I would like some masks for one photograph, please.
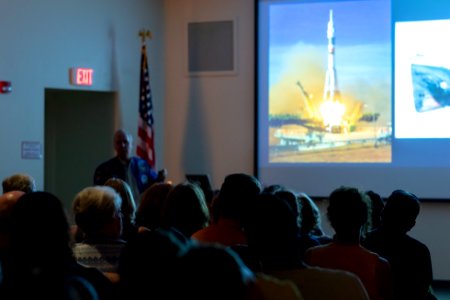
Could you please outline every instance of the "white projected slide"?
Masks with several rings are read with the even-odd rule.
[[[395,59],[396,79],[395,100],[395,138],[450,138],[450,44],[445,37],[450,30],[450,20],[435,20],[431,21],[397,22],[395,26]]]

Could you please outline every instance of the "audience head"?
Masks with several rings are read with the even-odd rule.
[[[219,192],[215,193],[210,204],[209,203],[210,217],[210,223],[217,223],[217,222],[219,218]]]
[[[301,205],[297,198],[296,194],[288,189],[284,189],[279,191],[274,194],[287,202],[288,206],[289,205],[293,212],[296,216],[298,223],[301,224],[301,217],[300,213],[301,209]]]
[[[300,209],[301,221],[301,232],[304,234],[309,234],[321,236],[323,233],[321,227],[321,221],[320,210],[314,202],[308,195],[304,193],[299,193],[298,198],[300,203],[301,211]]]
[[[122,232],[122,219],[121,206],[122,202],[119,194],[112,188],[108,186],[95,186],[85,188],[76,195],[73,202],[73,211],[76,224],[86,235],[88,237],[95,235],[106,236],[112,238],[118,238]]]
[[[145,190],[141,196],[141,200],[137,210],[136,217],[136,221],[137,225],[150,229],[158,229],[161,225],[161,216],[164,203],[167,196],[173,187],[171,183],[164,183],[155,183]]]
[[[128,183],[121,179],[117,178],[111,178],[106,181],[104,185],[112,187],[121,197],[122,201],[121,210],[123,215],[124,221],[130,223],[134,223],[135,219],[136,209],[136,205],[135,200],[130,187]]]
[[[118,157],[123,160],[128,160],[131,158],[132,142],[132,136],[124,130],[120,129],[115,132],[113,140],[114,148]]]
[[[173,227],[183,233],[186,237],[190,237],[195,232],[205,227],[209,224],[210,217],[209,212],[203,192],[199,186],[188,182],[177,184],[170,192],[169,192],[165,201],[162,213],[162,225],[166,228]]]
[[[300,262],[300,247],[298,239],[300,229],[297,216],[288,203],[283,199],[276,195],[267,193],[263,193],[256,198],[252,205],[252,213],[249,215],[244,229],[247,235],[249,246],[261,262],[264,270],[276,268],[283,268]]]
[[[73,256],[70,248],[70,241],[69,226],[66,213],[60,200],[51,193],[39,191],[25,194],[19,198],[14,206],[11,217],[11,245],[14,252],[23,254],[22,261],[31,260],[44,260],[42,264],[61,263],[59,258],[66,259]],[[30,252],[30,246],[34,247]],[[39,247],[31,246],[33,245],[39,245]]]
[[[254,281],[254,275],[241,260],[236,253],[230,249],[215,245],[202,245],[198,244],[190,247],[186,253],[180,257],[178,275],[180,287],[177,292],[179,293],[179,298],[203,300],[212,299],[222,300],[235,299],[246,299],[248,285]]]
[[[402,233],[406,233],[414,227],[416,219],[419,214],[420,210],[420,204],[419,200],[417,196],[411,193],[404,190],[394,190],[391,194],[387,199],[385,206],[382,212],[382,226],[389,229],[391,231]]]
[[[296,194],[292,191],[282,185],[276,184],[265,187],[263,190],[263,193],[268,193],[273,194],[285,200],[287,204],[291,207],[292,211],[295,213],[298,219],[299,225],[301,221],[300,216],[300,214],[301,204],[297,198]]]
[[[21,196],[25,194],[24,192],[20,191],[12,191],[4,194],[0,196],[0,251],[5,249],[9,247],[9,241],[11,226],[11,216],[13,208],[16,204],[18,200]]]
[[[370,190],[366,192],[366,194],[369,198],[371,206],[371,211],[372,211],[370,219],[371,221],[371,229],[375,229],[380,227],[381,223],[381,213],[384,207],[384,202],[380,195],[377,193],[373,191]]]
[[[327,211],[327,215],[331,225],[334,229],[336,233],[336,238],[342,242],[359,242],[362,233],[361,231],[367,222],[370,214],[370,207],[367,198],[364,193],[356,188],[350,187],[341,187],[334,190],[329,197],[329,203]]]
[[[127,243],[122,252],[119,263],[120,284],[123,295],[130,299],[171,299],[170,296],[178,287],[172,283],[177,272],[176,268],[178,259],[186,250],[188,246],[187,240],[180,238],[176,231],[170,229],[168,230],[159,229],[155,230],[146,230],[138,234]]]
[[[3,193],[6,193],[12,191],[21,191],[25,193],[29,193],[35,191],[36,191],[36,186],[34,178],[29,175],[24,173],[19,173],[21,174],[15,174],[4,179],[2,183]]]
[[[70,246],[69,227],[66,214],[60,200],[50,193],[44,192],[31,192],[19,198],[13,209],[11,217],[10,253],[8,263],[5,269],[5,289],[14,297],[10,299],[27,299],[36,298],[61,299],[64,291],[65,276],[74,260]]]
[[[262,192],[262,185],[256,177],[242,173],[237,173],[226,176],[219,193],[217,206],[219,218],[224,217],[237,220],[242,221],[249,208],[249,203]]]

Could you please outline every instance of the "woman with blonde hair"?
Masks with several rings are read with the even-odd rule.
[[[122,239],[127,240],[131,237],[137,232],[137,228],[135,224],[136,206],[136,202],[133,195],[130,187],[128,183],[121,179],[117,178],[111,178],[106,181],[104,185],[112,187],[121,197],[122,199],[121,211],[123,215],[122,221],[123,223]]]

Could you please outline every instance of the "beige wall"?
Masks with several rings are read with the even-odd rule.
[[[219,188],[225,175],[234,172],[252,173],[254,152],[253,143],[254,121],[254,12],[253,0],[230,0],[165,0],[166,55],[165,100],[165,133],[164,144],[165,158],[164,165],[169,171],[169,178],[176,182],[184,179],[184,173],[210,173],[213,186]],[[187,76],[186,60],[187,56],[187,24],[194,21],[235,20],[237,25],[237,74],[230,76],[207,76],[191,77]]]

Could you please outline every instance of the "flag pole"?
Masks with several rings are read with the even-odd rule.
[[[152,95],[150,83],[150,77],[147,58],[145,42],[146,38],[151,38],[151,31],[143,29],[138,33],[142,40],[140,74],[139,95],[139,108],[137,144],[136,151],[137,156],[145,160],[154,170],[156,161],[154,145],[154,123],[153,112]]]

